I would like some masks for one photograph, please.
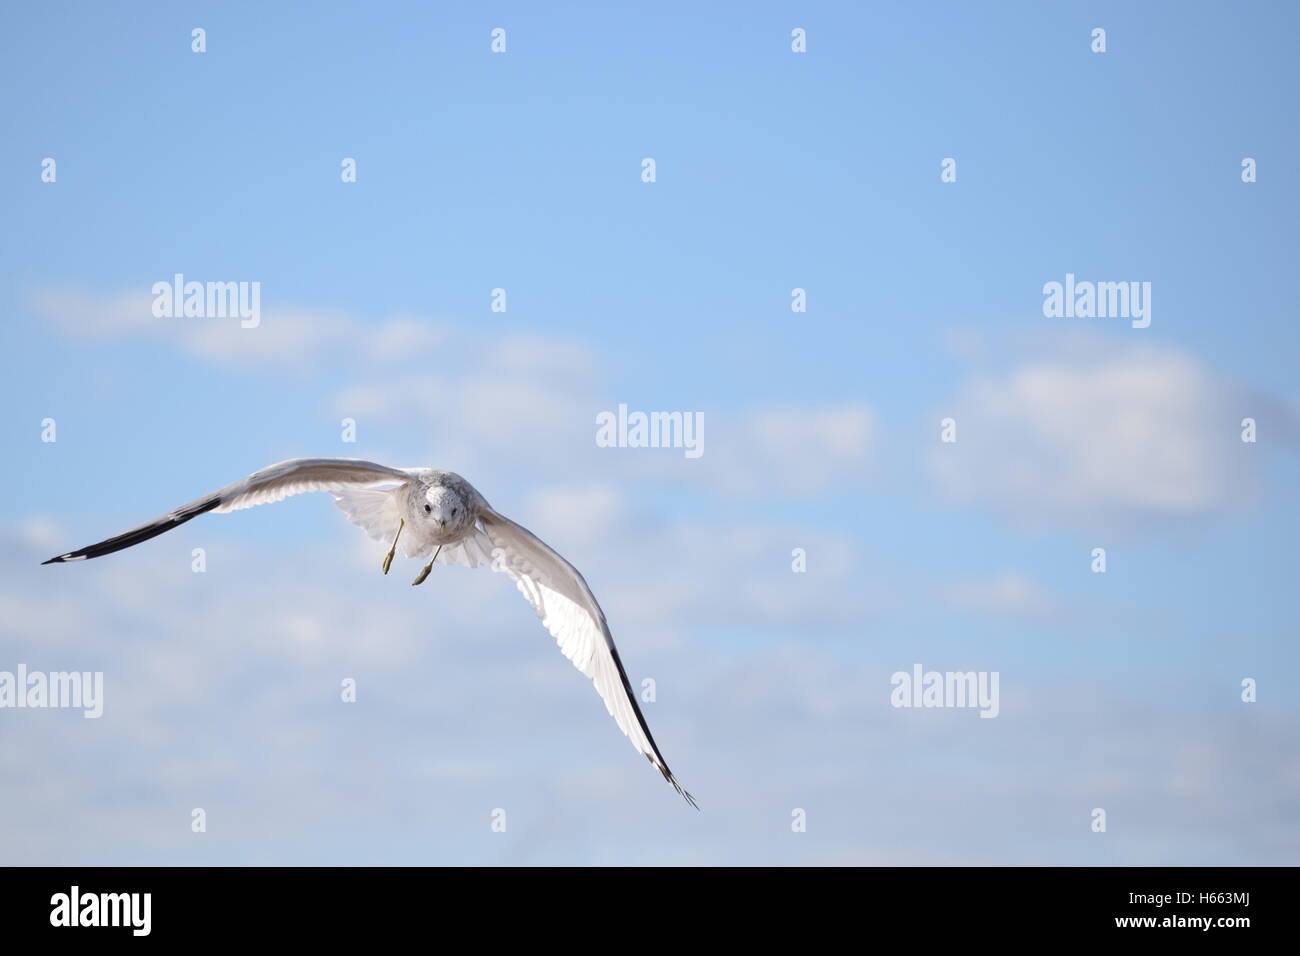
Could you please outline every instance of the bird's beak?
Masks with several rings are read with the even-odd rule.
[[[446,524],[445,520],[439,520],[440,528],[440,532],[445,534]]]

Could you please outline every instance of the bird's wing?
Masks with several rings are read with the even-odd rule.
[[[357,485],[331,491],[334,501],[352,523],[360,527],[372,538],[387,544],[393,541],[401,526],[402,509],[399,497],[392,488]],[[413,533],[399,538],[403,550],[408,557],[416,557],[423,542],[421,538]]]
[[[206,512],[224,513],[276,501],[308,491],[331,491],[386,482],[403,482],[412,478],[409,472],[358,459],[309,458],[288,460],[268,467],[201,498],[195,500],[153,520],[107,540],[50,559],[43,564],[69,562],[106,555],[140,543],[174,528]]]
[[[696,801],[682,788],[666,764],[652,736],[631,687],[603,613],[582,575],[565,559],[523,527],[488,508],[479,515],[483,530],[493,544],[492,569],[507,573],[537,613],[565,656],[586,676],[591,679],[606,708],[638,753],[643,754],[693,807]]]

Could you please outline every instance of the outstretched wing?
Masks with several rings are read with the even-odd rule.
[[[681,787],[660,753],[634,695],[602,611],[584,578],[570,563],[526,529],[488,508],[479,515],[483,530],[494,546],[492,568],[507,573],[532,606],[567,658],[591,681],[621,731],[627,736],[636,750],[645,756],[692,806],[697,806],[692,796]]]
[[[289,460],[272,465],[213,493],[195,500],[153,520],[107,540],[50,559],[42,564],[70,562],[109,554],[135,545],[173,529],[199,515],[209,512],[223,513],[281,500],[289,496],[311,491],[334,491],[386,482],[403,482],[410,479],[409,472],[358,459],[303,458]]]

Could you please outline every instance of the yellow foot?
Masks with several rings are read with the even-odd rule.
[[[396,547],[404,526],[404,518],[399,520],[399,528],[396,534],[392,545],[384,558],[382,566],[384,575],[388,575],[395,553]]]
[[[412,582],[412,586],[418,585],[422,583],[427,579],[431,572],[433,567],[433,561],[430,561],[421,571],[414,581]]]

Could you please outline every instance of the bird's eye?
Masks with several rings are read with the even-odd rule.
[[[453,516],[457,515],[458,513],[458,508],[454,507],[452,511]]]
[[[430,513],[432,509],[431,509],[431,505],[427,504],[423,507],[426,513]]]

